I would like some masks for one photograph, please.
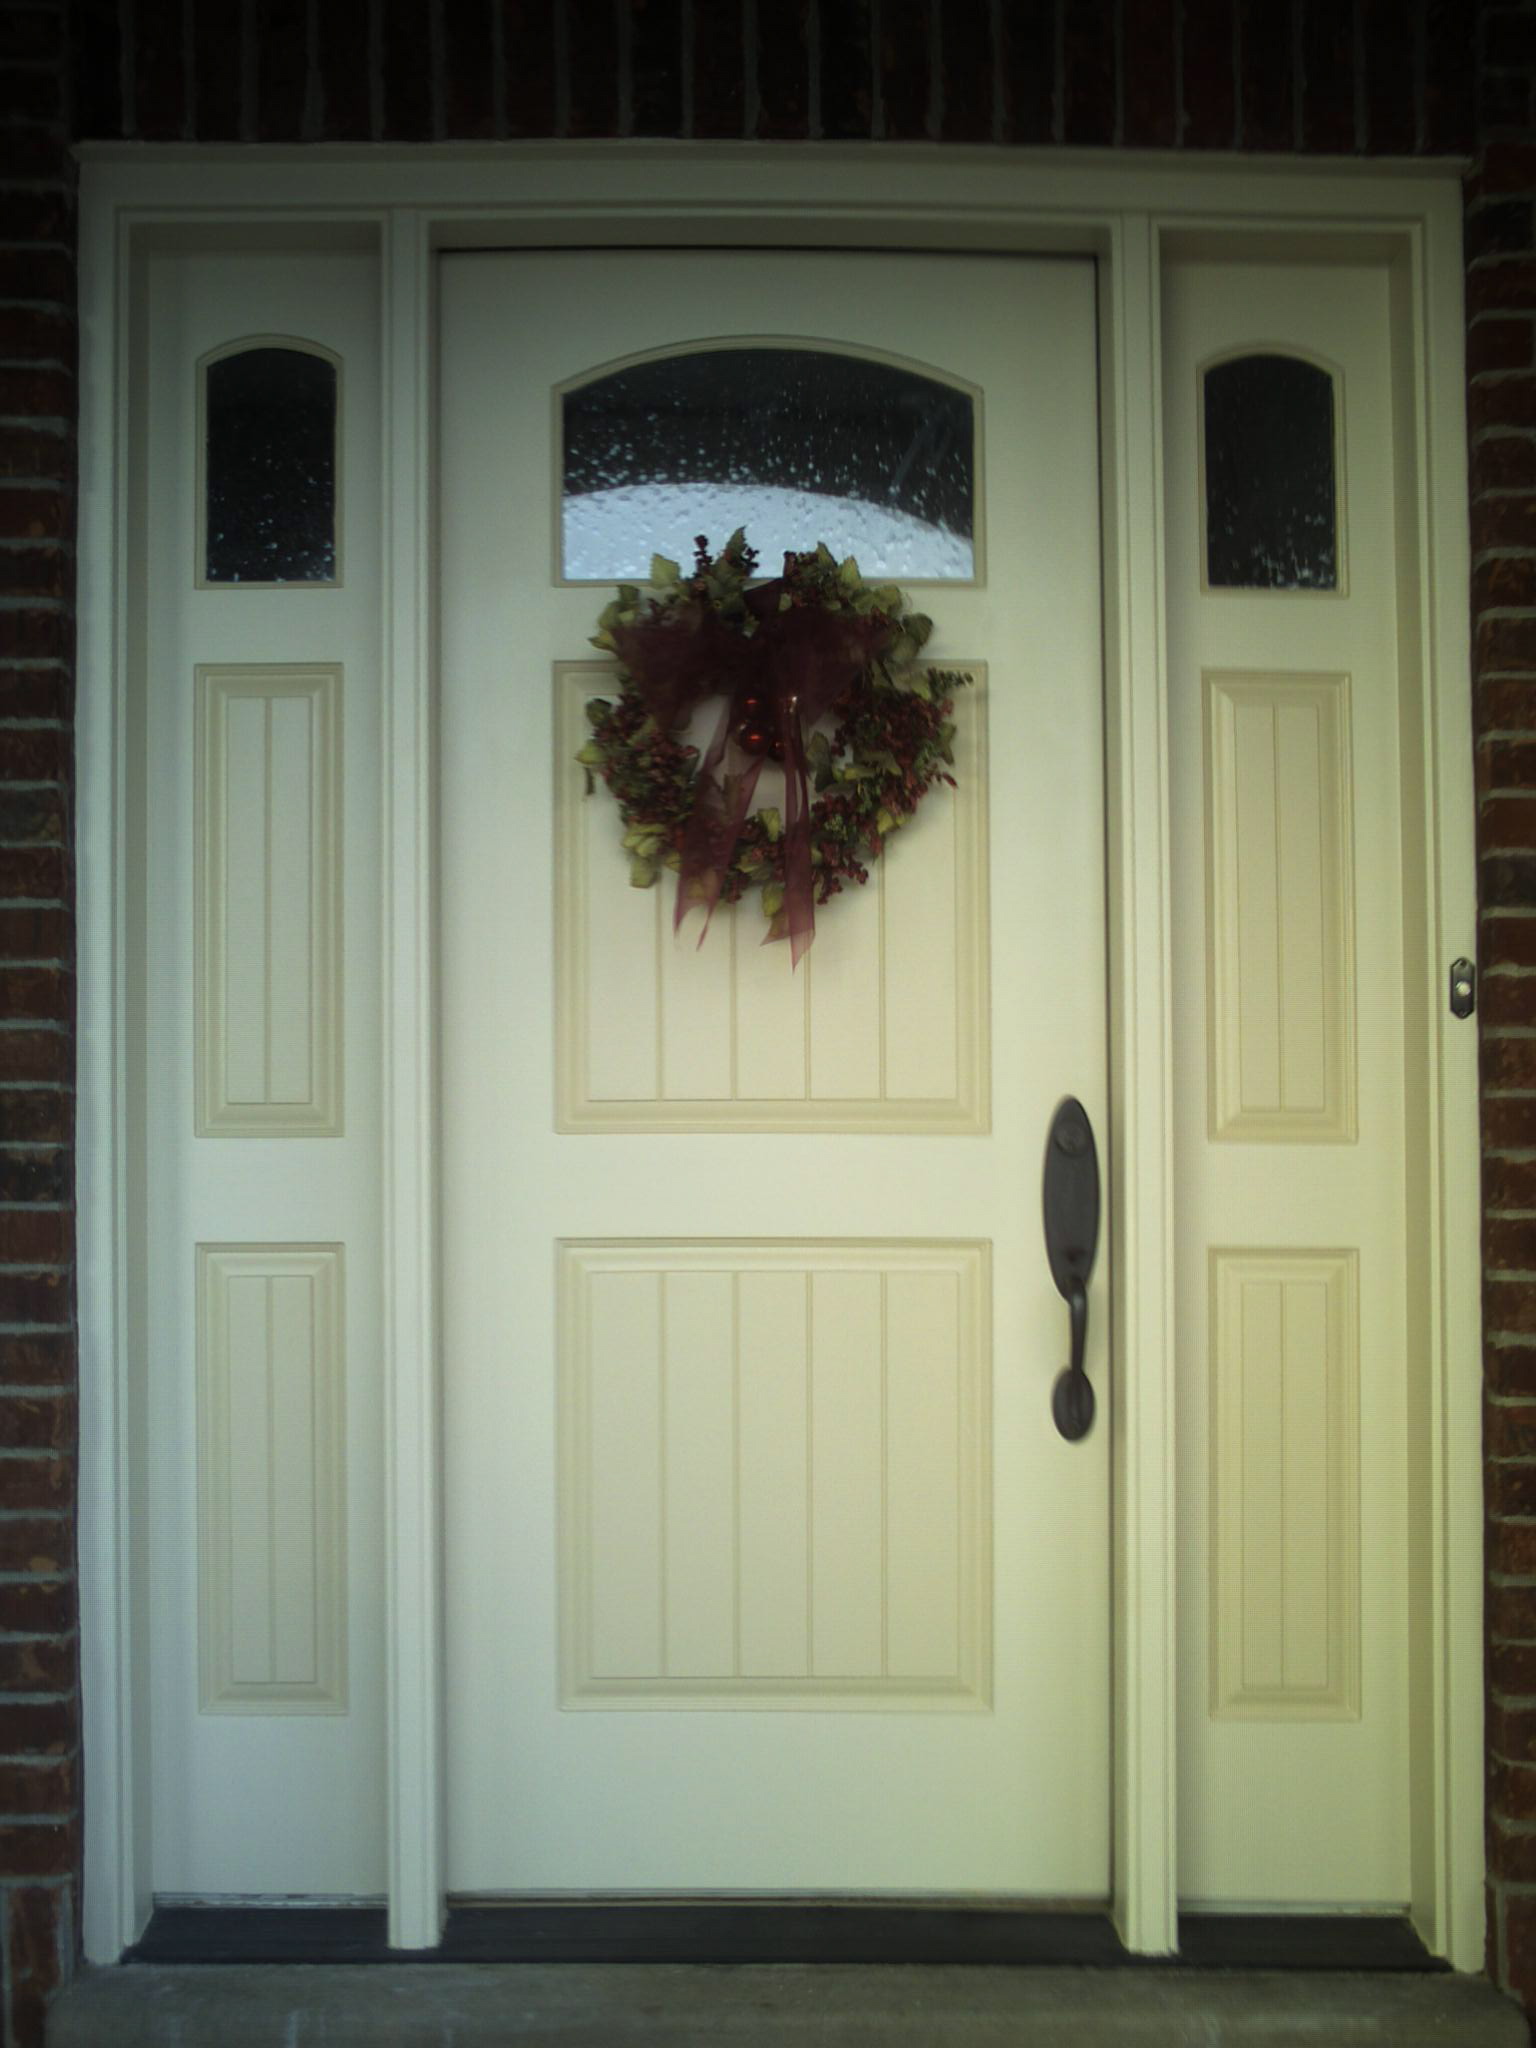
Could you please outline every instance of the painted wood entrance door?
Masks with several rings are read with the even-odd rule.
[[[1108,1891],[1107,1256],[1093,1276],[1089,1365],[1101,1393],[1098,1427],[1075,1446],[1054,1431],[1049,1400],[1069,1339],[1042,1245],[1039,1178],[1052,1110],[1072,1092],[1106,1133],[1102,751],[1093,269],[1077,262],[693,252],[672,254],[455,255],[444,260],[441,311],[441,958],[449,1882],[454,1891],[972,1891],[1096,1899]],[[930,654],[975,676],[961,696],[956,791],[938,790],[861,889],[828,904],[799,971],[749,904],[673,941],[669,888],[631,888],[615,805],[577,766],[585,702],[612,681],[587,639],[612,587],[563,576],[559,472],[571,392],[621,364],[747,346],[911,366],[962,398],[975,430],[971,558],[949,582],[893,573],[938,623]],[[738,390],[740,436],[771,432],[758,392]],[[811,479],[797,516],[844,515]]]

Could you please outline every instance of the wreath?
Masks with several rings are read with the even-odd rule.
[[[919,666],[932,621],[908,609],[899,588],[865,583],[853,558],[838,563],[823,543],[805,553],[786,553],[781,577],[754,583],[757,556],[739,528],[715,557],[700,535],[690,576],[664,557],[653,557],[651,591],[624,584],[603,611],[592,644],[617,656],[620,670],[617,698],[595,698],[586,707],[592,734],[577,758],[604,780],[619,803],[633,886],[650,887],[664,866],[679,873],[674,926],[699,905],[707,925],[715,907],[760,888],[769,941],[789,937],[794,965],[814,937],[814,905],[868,879],[870,865],[937,781],[953,786],[953,691],[970,680],[966,673]],[[696,704],[724,698],[715,734],[703,756],[679,734]],[[785,808],[752,808],[759,777],[768,759],[783,764]]]

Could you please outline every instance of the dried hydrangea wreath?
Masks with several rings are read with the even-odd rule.
[[[839,564],[825,546],[785,556],[782,576],[754,584],[757,556],[739,529],[714,557],[701,535],[691,575],[663,557],[653,557],[651,590],[624,584],[602,614],[592,644],[619,657],[619,695],[586,706],[592,732],[578,759],[603,778],[619,803],[634,886],[651,886],[664,866],[679,872],[675,925],[697,904],[706,913],[759,887],[770,939],[789,937],[795,964],[814,936],[814,911],[849,883],[864,884],[889,835],[910,819],[936,781],[953,785],[953,691],[970,680],[964,672],[919,666],[932,621],[909,610],[899,588],[865,583],[852,557]],[[695,704],[724,698],[713,740],[703,755],[678,735]],[[785,808],[751,808],[761,769],[769,758],[783,764]]]

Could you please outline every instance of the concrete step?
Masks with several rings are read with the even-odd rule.
[[[1368,2048],[1529,2048],[1531,2035],[1518,2009],[1479,1978],[1421,1974],[1192,1971],[1152,1967],[1113,1970],[881,1965],[380,1964],[376,1965],[134,1965],[91,1973],[64,1992],[49,2015],[48,2048],[503,2048],[503,2044],[547,2044],[547,2048]]]

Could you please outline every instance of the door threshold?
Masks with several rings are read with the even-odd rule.
[[[403,1952],[388,1948],[386,1911],[377,1906],[156,1906],[142,1939],[122,1959],[128,1964],[383,1963],[402,1959],[447,1963],[684,1963],[973,1964],[1021,1967],[1251,1969],[1440,1972],[1449,1966],[1428,1952],[1405,1915],[1190,1914],[1179,1917],[1180,1953],[1173,1958],[1145,1958],[1125,1950],[1106,1910],[854,1901],[554,1902],[450,1905],[443,1942],[435,1950]]]

